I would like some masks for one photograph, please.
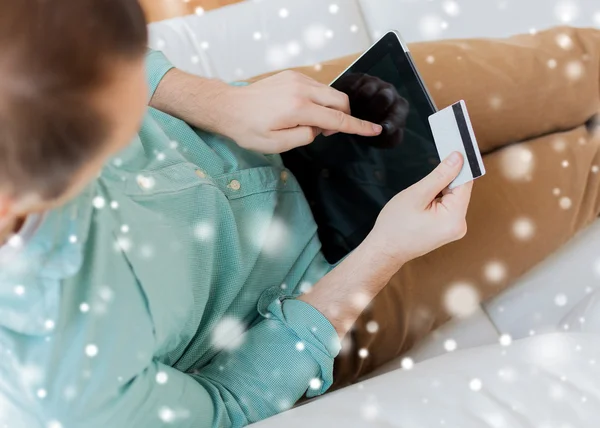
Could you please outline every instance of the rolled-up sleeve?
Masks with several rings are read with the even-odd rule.
[[[150,100],[156,91],[159,84],[167,72],[174,68],[174,67],[162,52],[158,51],[148,50],[146,57],[146,71],[148,87],[149,89],[148,100]]]
[[[234,352],[221,352],[209,365],[193,376],[204,388],[213,400],[215,412],[213,426],[241,426],[264,419],[288,409],[308,390],[308,395],[313,396],[323,393],[331,385],[333,378],[333,362],[340,349],[340,342],[335,330],[328,320],[313,307],[303,302],[291,299],[282,301],[278,299],[269,305],[263,320],[247,332],[241,345]]]

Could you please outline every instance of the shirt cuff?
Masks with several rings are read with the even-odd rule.
[[[282,300],[278,298],[270,303],[265,312],[265,317],[278,319],[282,323],[298,337],[301,344],[311,355],[320,367],[322,384],[320,389],[310,389],[307,396],[311,397],[322,394],[333,384],[333,367],[334,359],[339,353],[341,349],[341,342],[335,329],[328,319],[315,308],[306,302],[294,299],[286,299]]]
[[[146,65],[147,81],[149,89],[148,100],[149,102],[151,100],[159,84],[167,72],[174,68],[174,67],[161,51],[157,51],[149,50],[146,56]]]

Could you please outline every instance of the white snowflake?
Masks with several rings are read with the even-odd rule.
[[[494,110],[498,110],[502,107],[503,101],[501,97],[497,95],[495,95],[490,98],[490,105]]]
[[[359,31],[359,27],[357,25],[353,24],[352,26],[351,24],[350,31],[353,33],[357,33]]]
[[[157,383],[162,385],[167,383],[168,381],[168,375],[166,372],[160,371],[156,374],[156,376],[155,378]]]
[[[456,1],[452,0],[445,0],[443,4],[443,8],[446,13],[450,16],[454,17],[459,15],[460,13],[460,7],[458,3]]]
[[[568,301],[568,299],[566,295],[561,293],[557,295],[556,295],[554,299],[554,303],[559,307],[563,307],[567,305]]]
[[[600,171],[600,167],[597,165],[593,165],[591,169],[591,172],[595,174],[596,174]]]
[[[300,293],[305,294],[307,294],[311,292],[313,287],[313,284],[312,283],[307,281],[304,281],[300,284],[299,289]]]
[[[131,240],[130,239],[126,237],[121,236],[116,239],[114,246],[115,250],[115,251],[119,252],[121,251],[126,252],[126,253],[130,251],[133,245]]]
[[[171,423],[175,421],[176,417],[175,413],[171,408],[164,406],[159,409],[158,413],[159,417],[163,422],[167,423]]]
[[[21,236],[16,234],[10,237],[7,242],[8,245],[13,248],[18,249],[22,248],[23,244],[23,240]]]
[[[43,399],[47,397],[47,391],[45,389],[41,388],[37,390],[36,394],[38,398]]]
[[[218,322],[212,332],[211,339],[212,345],[219,350],[234,350],[241,346],[244,340],[245,325],[238,319],[230,316],[225,316]]]
[[[512,338],[511,335],[507,334],[502,334],[499,339],[500,344],[503,346],[510,346],[512,342]]]
[[[53,320],[49,319],[45,321],[44,325],[47,331],[48,330],[53,330],[55,327],[55,322]]]
[[[253,33],[253,39],[257,41],[262,39],[262,37],[263,37],[261,32],[257,31]]]
[[[25,287],[22,285],[16,285],[14,288],[14,293],[19,296],[21,296],[25,294]]]
[[[460,318],[464,318],[469,316],[479,309],[480,299],[479,293],[475,287],[467,283],[457,283],[450,286],[447,290],[444,297],[445,308],[450,315]]]
[[[279,10],[279,17],[282,18],[287,18],[289,15],[289,10],[285,8],[283,8]]]
[[[506,278],[507,270],[506,266],[501,262],[497,261],[493,261],[486,264],[484,268],[484,273],[486,278],[489,282],[496,283],[502,282]]]
[[[354,307],[358,309],[361,309],[365,307],[370,303],[371,299],[368,294],[367,294],[363,292],[356,292],[358,293],[353,293],[351,300]]]
[[[481,390],[483,386],[483,384],[481,380],[477,378],[475,378],[471,380],[469,384],[469,387],[471,390],[476,392]]]
[[[550,59],[549,61],[548,59],[547,65],[550,69],[554,69],[556,68],[558,64],[556,60],[554,59]]]
[[[205,11],[203,7],[199,6],[195,8],[195,14],[199,16],[204,15]]]
[[[293,40],[287,44],[286,48],[289,55],[293,57],[297,56],[301,53],[302,49],[301,45],[300,45],[297,41]]]
[[[442,26],[442,20],[439,16],[435,15],[429,15],[422,17],[419,23],[419,28],[422,35],[425,39],[434,39],[440,36],[443,29]]]
[[[411,370],[413,369],[415,364],[413,359],[409,357],[406,357],[401,360],[401,365],[402,369],[407,370]]]
[[[63,394],[66,401],[70,401],[74,400],[77,396],[77,390],[74,386],[70,385],[70,386],[65,387]]]
[[[93,344],[88,344],[85,348],[85,353],[88,357],[92,358],[96,357],[98,353],[98,349],[97,345]]]
[[[200,45],[201,49],[206,50],[208,50],[210,47],[210,43],[207,41],[203,41]]]
[[[557,3],[554,10],[556,16],[561,22],[566,23],[570,23],[578,17],[579,13],[579,8],[577,4],[573,1],[568,0],[564,0]]]
[[[63,425],[57,420],[51,420],[46,424],[46,428],[63,428]]]
[[[126,233],[130,232],[128,231],[130,230],[128,225],[124,224],[125,225],[122,225],[120,229],[122,233],[126,234]]]
[[[101,286],[98,290],[98,295],[103,301],[108,302],[112,301],[112,300],[114,296],[114,291],[109,287],[105,285],[106,286]]]
[[[528,348],[535,363],[544,367],[550,367],[562,364],[569,358],[572,351],[564,336],[557,334],[549,334],[545,335],[540,335],[535,337],[534,342],[530,343]]]
[[[379,409],[377,405],[373,403],[366,403],[361,406],[361,417],[367,421],[374,421],[377,417],[379,413]]]
[[[78,240],[76,235],[70,235],[69,238],[69,242],[73,244],[77,243]]]
[[[533,154],[530,149],[521,145],[514,145],[504,149],[501,153],[501,159],[502,172],[505,177],[510,180],[519,181],[527,180],[531,177],[535,164]]]
[[[329,12],[332,14],[337,14],[339,11],[339,6],[336,4],[331,4],[329,7]]]
[[[366,325],[366,331],[372,334],[376,333],[379,329],[379,326],[377,322],[375,321],[369,321]]]
[[[90,307],[88,303],[83,302],[83,303],[80,304],[79,308],[82,313],[87,313],[89,311]]]
[[[321,379],[317,378],[314,378],[310,380],[309,387],[313,390],[320,390],[323,384],[323,382]]]
[[[593,19],[596,25],[596,26],[600,27],[600,11],[598,12],[597,12],[593,15]]]
[[[364,348],[360,348],[362,349],[359,349],[358,354],[360,358],[364,359],[368,357],[369,353],[368,349]]]
[[[516,238],[522,241],[528,241],[534,236],[535,232],[535,226],[534,222],[530,219],[525,217],[518,218],[513,224],[513,233]]]
[[[297,351],[303,351],[305,348],[305,344],[303,342],[299,341],[300,342],[297,342],[295,346]]]
[[[559,204],[561,208],[565,210],[569,210],[572,206],[572,200],[568,197],[564,197],[560,199]]]
[[[457,348],[458,347],[457,342],[453,339],[447,339],[444,343],[444,349],[448,352],[454,352]]]
[[[435,57],[432,55],[428,55],[426,58],[426,62],[430,64],[433,64],[435,61]]]
[[[569,35],[567,34],[562,33],[556,36],[556,42],[562,49],[569,50],[573,47],[573,41]]]
[[[106,203],[105,199],[101,196],[98,196],[94,198],[92,202],[93,206],[97,209],[101,209],[105,207]]]
[[[326,34],[329,29],[323,25],[319,24],[315,24],[308,27],[303,33],[303,40],[305,44],[309,49],[316,50],[323,48],[327,42]]]
[[[584,73],[584,66],[581,61],[574,60],[576,61],[570,61],[567,65],[565,71],[566,75],[570,80],[574,81],[578,80],[582,78]]]
[[[286,67],[290,59],[285,47],[280,45],[275,45],[269,47],[266,52],[266,56],[265,60],[268,65],[272,68],[277,69],[281,69]]]

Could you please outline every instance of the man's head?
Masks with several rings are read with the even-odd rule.
[[[33,209],[44,209],[73,196],[97,173],[107,158],[127,144],[136,132],[145,108],[146,96],[143,61],[146,45],[147,32],[142,10],[136,0],[12,0],[0,2],[0,220],[9,216],[22,215]],[[34,200],[37,208],[30,205]]]

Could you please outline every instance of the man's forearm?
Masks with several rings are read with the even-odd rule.
[[[373,299],[387,284],[391,278],[403,266],[396,259],[388,258],[369,238],[362,244],[331,272],[322,279],[307,293],[298,298],[311,305],[321,312],[332,324],[340,337],[344,337],[359,316]]]
[[[226,95],[233,89],[230,85],[219,80],[203,78],[189,74],[177,69],[172,69],[163,78],[150,102],[149,106],[166,113],[204,130],[212,132],[220,133],[224,123],[225,113],[231,106]]]

